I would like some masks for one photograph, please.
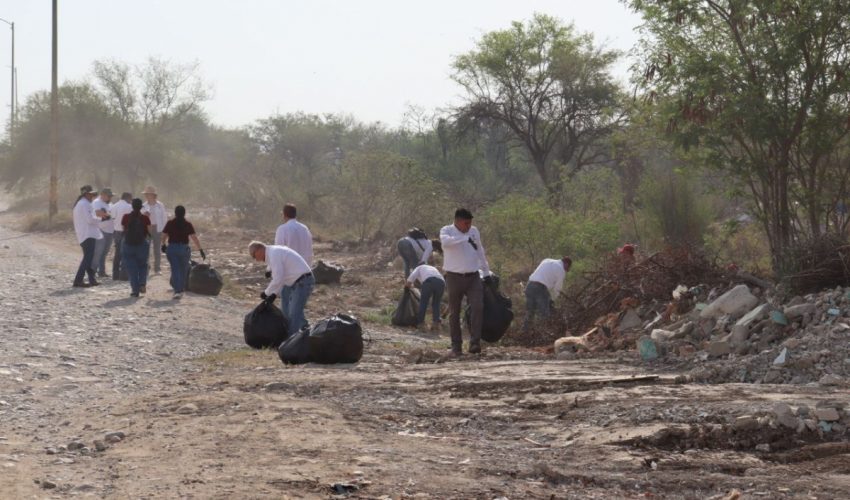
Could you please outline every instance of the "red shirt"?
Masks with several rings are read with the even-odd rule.
[[[150,218],[146,215],[141,214],[141,220],[143,224],[145,231],[145,235],[146,237],[150,236],[149,227],[151,224]],[[122,218],[121,224],[126,232],[129,224],[130,216],[134,214],[133,213],[125,214]]]
[[[189,244],[189,236],[195,234],[194,226],[189,222],[184,220],[183,228],[174,219],[168,221],[162,231],[164,233],[168,235],[169,239],[169,243],[185,244]]]

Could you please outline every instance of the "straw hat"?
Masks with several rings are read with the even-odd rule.
[[[155,196],[157,195],[156,188],[152,186],[147,186],[143,192],[141,193],[144,194],[151,194]]]

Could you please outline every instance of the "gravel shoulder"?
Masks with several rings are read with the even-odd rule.
[[[153,276],[146,298],[132,300],[126,283],[110,283],[89,290],[69,287],[80,256],[70,234],[32,236],[0,226],[0,347],[0,498],[86,497],[107,498],[327,498],[346,493],[349,498],[719,498],[736,488],[747,498],[843,498],[850,489],[850,455],[841,442],[796,439],[792,430],[786,448],[754,452],[726,427],[739,416],[769,411],[777,401],[806,405],[847,400],[846,389],[804,385],[730,384],[674,384],[676,373],[655,374],[636,363],[615,359],[554,361],[535,352],[493,348],[484,357],[444,363],[412,363],[447,345],[444,338],[413,334],[368,321],[365,326],[372,341],[359,365],[283,367],[273,352],[244,350],[241,335],[243,315],[252,305],[250,300],[187,294],[181,302],[171,301],[166,276]],[[356,293],[372,309],[385,300],[373,284],[389,274],[363,269],[351,273],[355,281],[318,292],[309,314],[315,318],[338,309],[360,311],[347,297]],[[646,440],[660,432],[683,428],[707,431],[698,443],[679,438]],[[756,430],[748,439],[759,443],[771,437]]]

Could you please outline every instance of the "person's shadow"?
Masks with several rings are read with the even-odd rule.
[[[111,308],[126,306],[133,304],[140,299],[136,297],[126,297],[126,298],[111,300],[104,303],[104,307]]]

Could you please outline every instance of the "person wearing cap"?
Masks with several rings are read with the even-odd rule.
[[[99,227],[102,221],[102,217],[96,216],[91,203],[98,194],[90,185],[85,185],[80,190],[80,195],[75,203],[73,210],[73,224],[78,242],[82,249],[83,255],[73,283],[73,287],[84,287],[95,286],[99,284],[96,279],[94,268],[94,256],[96,241],[103,238]],[[88,283],[83,281],[87,273]]]
[[[304,315],[304,309],[315,285],[315,281],[310,267],[298,253],[289,247],[276,245],[266,245],[262,242],[252,241],[249,245],[249,254],[254,260],[265,263],[271,271],[271,281],[260,297],[271,305],[280,293],[282,298],[281,307],[282,311],[289,324],[289,331],[293,333],[298,331],[307,324]],[[287,302],[283,301],[283,296],[287,297]]]
[[[138,198],[131,200],[132,211],[122,217],[122,224],[124,233],[122,253],[123,263],[128,272],[132,297],[139,297],[141,293],[146,293],[146,284],[148,272],[148,254],[150,250],[150,232],[151,222],[148,216],[142,212],[143,202]]]
[[[93,201],[92,205],[96,215],[103,219],[99,227],[103,236],[103,238],[96,241],[95,251],[93,259],[95,269],[98,277],[103,278],[107,277],[106,268],[106,259],[113,241],[114,225],[115,221],[111,220],[110,203],[113,194],[111,188],[103,188],[100,192],[100,196]]]
[[[403,261],[405,278],[409,277],[413,269],[422,264],[428,264],[431,255],[433,251],[433,245],[424,231],[418,228],[413,228],[408,231],[408,234],[397,241],[397,250]]]
[[[151,222],[150,232],[151,238],[151,244],[154,249],[153,253],[153,270],[155,274],[161,273],[161,254],[158,250],[161,245],[161,234],[167,221],[167,213],[164,204],[158,200],[158,196],[155,187],[148,185],[142,193],[147,201],[143,204],[142,213],[148,216]]]
[[[112,269],[112,279],[118,281],[121,277],[122,262],[121,260],[122,256],[123,228],[122,223],[124,215],[129,214],[132,210],[131,202],[132,198],[132,194],[128,192],[123,192],[119,201],[113,204],[110,209],[110,214],[114,225],[113,229],[114,251]]]
[[[308,227],[304,224],[297,220],[297,208],[293,203],[288,203],[284,205],[282,212],[283,223],[278,226],[275,235],[275,245],[286,246],[297,252],[305,261],[310,266],[312,266],[313,257],[312,240],[312,235]]]
[[[560,295],[565,277],[571,266],[572,262],[571,257],[565,256],[561,259],[543,259],[536,269],[531,275],[525,290],[526,304],[526,313],[522,328],[522,332],[527,332],[534,320],[535,315],[544,319],[548,317],[551,311],[551,302]]]
[[[473,214],[465,208],[460,208],[455,212],[454,223],[443,227],[440,232],[440,240],[444,257],[443,268],[448,291],[451,341],[451,355],[456,356],[462,354],[462,336],[460,318],[462,301],[465,296],[470,307],[470,339],[468,353],[475,354],[481,352],[481,334],[483,318],[483,286],[481,278],[490,279],[490,269],[478,229],[472,225]]]

